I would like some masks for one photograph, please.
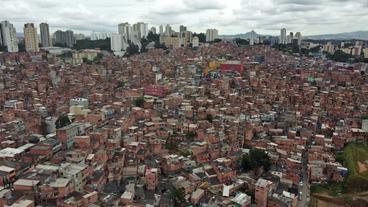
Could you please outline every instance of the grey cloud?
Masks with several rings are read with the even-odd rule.
[[[222,9],[227,5],[224,5],[221,1],[215,0],[184,0],[184,5],[190,10],[217,10]]]
[[[0,20],[10,20],[16,27],[18,31],[22,31],[24,23],[31,22],[38,24],[45,21],[49,23],[53,31],[59,28],[81,31],[88,34],[92,31],[100,31],[113,32],[117,31],[117,24],[121,22],[131,22],[144,21],[152,25],[171,24],[174,28],[181,24],[187,25],[191,29],[197,32],[201,32],[210,27],[218,28],[221,34],[241,33],[254,29],[259,33],[265,33],[278,34],[278,30],[282,27],[292,30],[302,31],[308,34],[315,34],[361,30],[367,30],[366,23],[368,19],[368,0],[174,0],[77,0],[0,0]]]

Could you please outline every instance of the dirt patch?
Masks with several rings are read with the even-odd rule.
[[[367,171],[368,171],[368,169],[367,164],[363,163],[359,161],[358,162],[358,166],[359,170],[358,168],[359,173],[363,173]]]

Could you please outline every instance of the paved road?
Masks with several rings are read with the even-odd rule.
[[[307,175],[307,153],[304,153],[304,156],[302,160],[303,166],[302,172],[302,176],[303,186],[299,185],[299,192],[302,192],[302,195],[300,200],[298,200],[298,207],[307,207],[309,206],[310,188]]]

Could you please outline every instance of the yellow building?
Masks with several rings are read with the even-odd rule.
[[[89,49],[87,49],[85,50],[73,53],[72,58],[73,58],[72,62],[75,66],[76,65],[83,63],[83,59],[87,59],[87,61],[94,61],[95,59],[101,51],[99,50]]]
[[[39,45],[37,33],[37,29],[34,25],[33,23],[26,23],[24,27],[24,32],[25,50],[28,52],[39,52]]]
[[[368,48],[364,48],[366,49],[363,49],[364,57],[365,58],[367,58],[368,60]]]
[[[347,54],[352,54],[352,48],[342,48],[341,51]]]
[[[178,37],[165,36],[164,35],[163,40],[166,47],[177,49],[175,48],[180,48],[181,46],[180,42],[180,38]]]

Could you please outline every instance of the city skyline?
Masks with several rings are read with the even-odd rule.
[[[17,31],[22,31],[24,23],[35,23],[38,27],[40,23],[45,22],[49,24],[51,34],[59,29],[65,30],[70,29],[85,34],[89,34],[93,31],[98,32],[117,32],[116,25],[123,22],[147,22],[149,27],[154,26],[158,29],[160,25],[170,24],[174,30],[178,30],[180,25],[184,25],[196,32],[205,32],[207,28],[213,27],[221,31],[219,35],[238,34],[253,30],[266,35],[278,35],[281,27],[289,30],[298,31],[308,35],[326,34],[364,30],[364,22],[368,22],[368,2],[364,0],[354,0],[344,1],[338,0],[308,1],[286,0],[263,0],[259,1],[239,0],[232,0],[224,2],[217,0],[212,1],[206,0],[182,0],[178,1],[158,0],[149,1],[145,0],[131,0],[122,2],[114,1],[101,2],[97,1],[80,1],[76,2],[68,0],[61,2],[49,0],[44,1],[36,0],[2,0],[3,5],[0,9],[0,19],[7,20],[13,23]]]

